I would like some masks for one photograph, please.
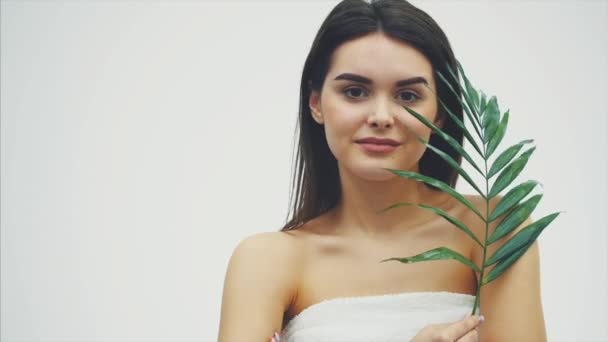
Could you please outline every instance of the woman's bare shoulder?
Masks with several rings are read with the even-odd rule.
[[[219,334],[219,341],[267,340],[274,331],[280,331],[284,313],[294,300],[297,290],[300,265],[298,238],[293,234],[285,232],[263,232],[247,236],[238,242],[230,258],[225,276]]]
[[[253,256],[261,260],[272,260],[273,267],[282,264],[286,264],[286,266],[295,266],[299,258],[301,251],[301,242],[302,238],[298,232],[288,231],[277,231],[275,232],[263,232],[257,233],[247,236],[240,241],[235,249],[234,254],[246,254],[248,258]]]
[[[295,294],[296,289],[302,267],[304,249],[303,246],[305,242],[304,231],[287,231],[261,232],[244,237],[238,244],[233,253],[232,260],[234,262],[255,265],[258,270],[262,270],[274,275],[273,280],[282,282],[290,297]]]

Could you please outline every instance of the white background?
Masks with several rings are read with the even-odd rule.
[[[232,250],[243,237],[259,232],[279,230],[286,216],[301,71],[316,30],[337,1],[5,1],[1,3],[1,341],[212,341],[216,339],[225,269]],[[535,139],[537,148],[519,181],[533,178],[542,182],[544,197],[532,217],[536,219],[556,211],[564,211],[540,237],[543,305],[550,341],[608,341],[607,183],[608,5],[607,1],[418,1],[413,1],[440,23],[473,82],[487,93],[497,94],[502,108],[512,111],[504,146],[529,137]],[[458,189],[471,193],[461,182]]]

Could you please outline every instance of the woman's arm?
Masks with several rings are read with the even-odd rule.
[[[537,240],[511,267],[496,279],[481,288],[481,312],[486,319],[484,324],[480,326],[480,341],[489,342],[517,341],[524,342],[542,342],[547,340],[541,300],[540,281],[539,248]],[[523,228],[533,222],[530,217],[510,234],[495,242],[487,248],[486,259],[493,255],[496,250]],[[483,249],[477,247],[473,254],[473,260],[476,264],[482,265]],[[492,223],[489,233],[493,232],[496,225],[506,214]],[[499,197],[489,206],[492,210],[501,197]],[[491,267],[487,267],[484,275],[487,275]],[[483,235],[478,237],[485,238],[485,226]]]
[[[228,264],[224,285],[218,341],[223,342],[246,341],[254,341],[266,342],[275,331],[281,332],[283,315],[292,301],[296,289],[298,269],[297,260],[297,250],[295,246],[294,237],[284,232],[267,232],[253,235],[242,240],[235,249]]]

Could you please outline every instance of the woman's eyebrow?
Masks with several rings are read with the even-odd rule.
[[[349,80],[365,84],[372,84],[373,82],[372,80],[363,76],[355,74],[349,73],[342,73],[333,80]],[[395,83],[396,87],[409,85],[418,83],[422,83],[428,85],[428,81],[423,77],[419,76],[403,80],[398,81]]]

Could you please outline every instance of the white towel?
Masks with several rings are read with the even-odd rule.
[[[281,336],[281,342],[403,342],[409,341],[424,327],[431,324],[448,323],[460,320],[472,311],[475,297],[466,293],[443,292],[409,292],[393,294],[353,297],[342,297],[325,300],[310,306],[291,319],[282,331]],[[481,314],[478,307],[476,314]]]

